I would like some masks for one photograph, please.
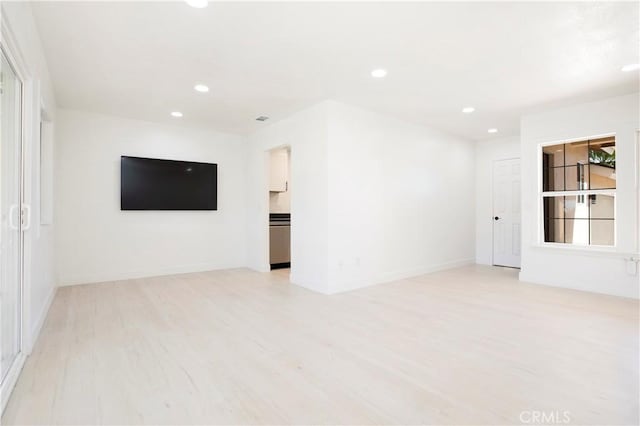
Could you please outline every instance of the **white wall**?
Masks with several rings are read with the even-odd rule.
[[[45,108],[53,124],[56,117],[56,104],[45,57],[41,46],[40,39],[32,14],[30,4],[26,2],[2,2],[3,24],[7,24],[6,30],[10,32],[17,51],[12,53],[17,55],[26,68],[25,95],[25,145],[24,149],[25,181],[25,203],[31,205],[31,229],[25,233],[25,256],[28,266],[25,270],[25,309],[26,313],[24,326],[28,332],[25,341],[27,352],[37,337],[55,292],[54,267],[54,224],[40,226],[40,143],[39,127],[41,104]],[[42,177],[45,182],[53,178],[50,170]]]
[[[246,266],[245,200],[246,182],[245,170],[246,140],[239,136],[225,134],[206,129],[197,129],[171,126],[75,111],[59,110],[57,119],[56,180],[57,197],[55,206],[57,271],[59,284],[66,285]],[[218,163],[218,211],[120,211],[120,159],[122,155]]]
[[[290,146],[291,203],[291,281],[296,284],[323,293],[328,292],[327,277],[327,260],[328,254],[327,201],[327,103],[323,102],[263,128],[249,136],[249,151],[247,169],[248,186],[247,199],[248,264],[251,268],[262,271],[269,270],[268,251],[268,225],[269,203],[268,180],[268,151],[277,147]]]
[[[521,280],[537,283],[615,295],[639,298],[640,279],[637,273],[633,274],[628,273],[625,258],[638,255],[638,150],[637,131],[640,127],[639,94],[633,94],[522,117],[521,124],[522,181],[523,208],[522,239],[523,243]],[[609,134],[616,133],[617,196],[616,201],[616,232],[617,248],[610,250],[550,248],[541,244],[539,191],[540,187],[539,144]]]
[[[474,254],[474,168],[474,144],[424,127],[407,123],[390,117],[336,102],[330,101],[329,105],[329,276],[329,291],[333,293],[473,262]]]
[[[490,265],[492,264],[493,244],[493,183],[492,178],[494,161],[516,158],[520,158],[520,137],[507,137],[489,141],[477,142],[475,148],[475,192],[476,208],[475,213],[476,233],[475,248],[476,263]]]
[[[293,283],[324,293],[333,293],[473,262],[474,254],[474,149],[472,143],[382,115],[333,101],[326,101],[264,128],[249,137],[248,247],[250,268],[268,270],[268,150],[283,146],[291,146],[291,236],[292,240],[291,277]]]

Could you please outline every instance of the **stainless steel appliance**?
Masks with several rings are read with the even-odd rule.
[[[290,267],[290,213],[271,213],[269,217],[270,243],[270,261],[271,269],[286,268]]]

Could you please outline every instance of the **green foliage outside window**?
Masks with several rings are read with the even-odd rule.
[[[611,153],[605,151],[601,149],[589,149],[589,164],[596,164],[607,167],[614,168],[615,170],[616,160],[615,149],[612,150]]]

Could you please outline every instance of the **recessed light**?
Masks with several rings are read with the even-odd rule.
[[[208,5],[208,0],[185,0],[186,3],[190,6],[196,8],[206,8]]]
[[[622,67],[621,70],[621,71],[625,72],[629,72],[633,71],[640,70],[640,64],[636,63],[637,64],[628,64]]]
[[[269,117],[265,116],[260,116],[256,118],[256,121],[261,121],[263,122],[269,119]]]
[[[178,118],[179,118],[183,117],[183,113],[178,111],[173,111],[175,112],[171,112],[171,116]]]
[[[468,106],[470,107],[464,107],[462,110],[463,113],[471,113],[475,111],[475,109],[476,108]]]
[[[383,78],[387,75],[387,71],[384,69],[376,69],[371,72],[372,77],[377,78]]]
[[[209,91],[209,87],[203,84],[197,84],[194,86],[194,90],[199,91],[197,92],[205,93]]]
[[[488,133],[497,133],[498,131],[498,129],[494,128],[490,128],[489,130],[488,128]]]

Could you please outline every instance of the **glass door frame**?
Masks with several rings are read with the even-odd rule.
[[[7,60],[16,76],[21,81],[20,98],[20,113],[19,128],[20,134],[19,187],[19,226],[20,230],[19,241],[19,290],[20,294],[18,323],[19,327],[19,351],[10,368],[0,389],[0,413],[2,413],[14,388],[27,356],[27,331],[25,327],[28,317],[27,288],[25,276],[27,262],[25,246],[25,192],[26,188],[25,183],[27,176],[25,157],[26,153],[27,107],[28,94],[31,94],[30,83],[27,77],[26,69],[13,35],[4,16],[1,17],[1,29],[0,50]]]

